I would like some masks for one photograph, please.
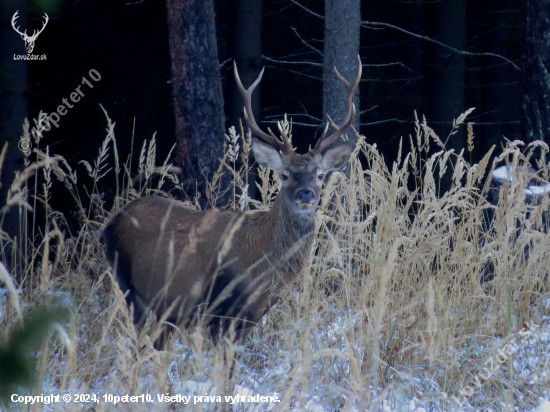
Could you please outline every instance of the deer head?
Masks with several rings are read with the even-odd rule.
[[[347,90],[346,105],[346,121],[336,132],[327,137],[328,123],[315,148],[304,154],[298,154],[292,146],[290,137],[279,122],[278,128],[282,138],[277,138],[273,132],[268,128],[268,133],[262,131],[256,122],[251,108],[251,97],[254,90],[260,82],[263,75],[264,68],[253,84],[247,90],[243,86],[234,63],[234,71],[238,86],[245,103],[244,116],[253,134],[262,140],[253,139],[253,151],[257,162],[261,165],[276,172],[282,181],[282,195],[291,214],[310,214],[314,213],[320,197],[325,174],[344,165],[348,160],[353,148],[350,143],[344,143],[335,147],[329,147],[339,139],[352,123],[356,114],[353,98],[361,77],[362,69],[361,62],[358,55],[358,71],[355,81],[351,84],[334,68],[336,74]]]
[[[16,21],[18,17],[18,10],[13,16],[11,23],[14,30],[21,35],[22,38],[25,42],[25,46],[28,54],[31,54],[34,48],[35,42],[40,33],[44,30],[49,20],[48,16],[45,12],[45,20],[41,29],[39,30],[34,30],[33,35],[29,37],[26,32],[22,33],[16,25]]]

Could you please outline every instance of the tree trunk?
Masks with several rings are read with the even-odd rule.
[[[249,87],[258,76],[262,68],[262,51],[261,32],[263,0],[232,0],[231,5],[231,21],[229,31],[229,55],[237,64],[240,77],[245,87]],[[244,102],[232,75],[228,75],[228,101],[226,105],[229,126],[239,127],[239,120],[244,120],[243,113]],[[255,118],[259,120],[259,107],[261,82],[252,94],[252,108]]]
[[[524,36],[522,66],[522,85],[523,103],[525,115],[523,121],[524,138],[526,141],[543,140],[550,144],[550,12],[550,3],[542,0],[527,0],[524,4]]]
[[[334,73],[335,66],[342,76],[350,82],[354,80],[357,73],[357,56],[359,52],[359,44],[361,17],[360,0],[325,0],[325,29],[323,75],[323,108],[325,120],[327,115],[340,126],[344,121],[346,92],[341,82]],[[354,100],[357,112],[359,114],[359,87]],[[353,126],[359,131],[360,120],[357,114]],[[354,134],[348,133],[349,138],[353,138]]]
[[[438,45],[434,45],[434,49],[429,78],[427,82],[429,89],[429,120],[433,121],[432,126],[443,142],[446,140],[452,127],[452,120],[464,112],[465,80],[465,63],[463,55],[449,50]],[[466,0],[446,0],[433,4],[432,26],[433,30],[432,36],[437,40],[459,50],[465,50],[466,22]],[[459,151],[466,146],[465,135],[461,133],[457,133],[449,138],[447,149],[453,148]]]
[[[224,132],[225,126],[223,106],[223,99],[218,58],[213,0],[167,0],[170,54],[172,58],[172,72],[173,102],[176,124],[176,137],[178,144],[177,163],[183,170],[183,186],[188,196],[196,195],[196,187],[200,193],[204,193],[206,181],[210,181],[218,166],[223,154]]]
[[[474,127],[475,137],[474,142],[478,153],[486,153],[494,143],[499,145],[504,135],[513,141],[522,134],[518,122],[522,119],[521,106],[521,90],[519,86],[520,74],[513,69],[509,63],[491,59],[483,59],[488,63],[488,67],[481,67],[481,79],[480,83],[481,95],[481,107],[485,108],[486,113],[474,113],[482,116],[482,122],[490,123],[489,126]],[[502,2],[495,3],[491,1],[484,2],[491,7],[486,9],[487,17],[487,26],[480,30],[485,31],[487,27],[499,29],[489,30],[483,37],[487,40],[483,51],[501,54],[506,57],[515,60],[518,45],[510,39],[518,24],[518,14],[514,11],[518,3],[514,0],[507,0]]]
[[[11,25],[11,20],[15,11],[19,11],[18,23],[22,30],[27,27],[27,5],[25,0],[3,0],[0,4],[0,66],[2,72],[0,76],[0,152],[6,141],[8,145],[8,151],[1,171],[0,208],[5,204],[8,190],[15,176],[15,172],[23,168],[24,154],[18,147],[22,131],[23,120],[28,116],[28,61],[22,60],[14,60],[14,54],[21,55],[26,54],[25,44],[20,35],[15,32]],[[19,236],[19,211],[14,209],[6,215],[2,229],[7,232],[10,237]]]
[[[456,154],[467,147],[466,134],[463,127],[456,133],[449,137],[454,119],[464,112],[465,92],[465,61],[463,55],[449,50],[438,45],[434,45],[429,76],[427,83],[429,90],[429,111],[428,122],[438,135],[442,141],[446,143],[446,150],[454,149]],[[459,50],[465,50],[466,24],[466,0],[446,0],[433,4],[432,25],[432,34],[433,38],[447,45]],[[443,176],[439,184],[441,195],[450,189],[452,184],[452,167],[447,167],[447,171]],[[441,150],[436,146],[433,150]]]
[[[232,0],[231,5],[231,18],[229,32],[229,54],[237,64],[241,80],[247,89],[256,79],[262,70],[262,48],[261,33],[263,0]],[[243,114],[244,101],[239,91],[234,77],[231,73],[227,79],[227,93],[228,101],[226,105],[226,111],[228,118],[227,126],[236,126],[238,132],[241,121],[246,132],[248,128]],[[259,114],[261,82],[256,88],[252,96],[252,109],[255,119],[261,119]],[[252,198],[256,197],[257,188],[255,184],[251,183],[248,188],[248,195]],[[257,173],[257,168],[255,164],[249,174],[249,181],[253,183]]]

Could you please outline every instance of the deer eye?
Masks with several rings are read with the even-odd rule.
[[[283,172],[281,175],[281,179],[284,181],[289,179],[289,175],[288,172]]]
[[[319,174],[318,177],[319,180],[323,180],[324,178],[324,174]]]

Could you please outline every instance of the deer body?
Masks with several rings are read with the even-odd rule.
[[[361,69],[359,64],[359,73],[352,86],[340,76],[349,91],[346,106],[348,115],[346,123],[326,139],[326,129],[315,149],[303,154],[295,153],[289,138],[280,126],[282,140],[261,131],[252,116],[249,98],[262,76],[246,91],[237,78],[246,103],[245,116],[253,133],[264,141],[253,139],[253,152],[258,163],[276,172],[282,181],[282,187],[269,211],[247,213],[229,210],[212,209],[204,212],[189,209],[181,202],[171,199],[151,196],[135,200],[111,218],[104,231],[108,259],[117,271],[117,278],[123,292],[127,292],[127,302],[134,305],[134,322],[139,323],[150,308],[160,316],[169,308],[169,321],[177,324],[184,320],[186,326],[198,315],[202,315],[216,340],[234,327],[237,339],[244,339],[250,330],[276,302],[282,291],[297,280],[306,265],[313,243],[316,210],[320,197],[325,174],[346,164],[352,151],[351,144],[329,147],[353,121],[355,109],[352,103],[353,95],[360,79]]]
[[[229,296],[218,303],[218,307],[206,315],[212,317],[208,323],[214,336],[219,335],[220,315],[230,319],[238,318],[243,320],[235,326],[241,337],[245,336],[253,325],[258,322],[274,303],[285,286],[295,282],[307,261],[313,240],[314,219],[311,215],[300,219],[292,219],[278,198],[270,211],[250,214],[215,209],[205,212],[192,211],[176,200],[153,196],[139,199],[128,205],[123,212],[115,215],[104,232],[108,251],[118,251],[118,280],[124,291],[129,291],[128,302],[134,304],[134,321],[138,324],[151,302],[165,300],[165,304],[159,307],[159,314],[179,299],[181,305],[181,313],[187,316],[198,309],[197,305],[216,301],[225,290]],[[226,240],[232,243],[226,255],[218,263],[218,256]],[[182,320],[178,310],[167,319],[173,324]],[[233,235],[233,242],[229,239],[231,228],[235,225],[241,225]],[[173,250],[173,265],[170,269],[167,252]],[[228,285],[240,275],[241,279],[228,290]],[[116,259],[114,253],[108,253],[109,259],[113,265]],[[162,229],[159,223],[167,219],[169,223]],[[299,245],[294,252],[288,253],[292,245]],[[275,231],[275,227],[285,227],[283,231]],[[227,322],[223,326],[224,330],[228,328]]]

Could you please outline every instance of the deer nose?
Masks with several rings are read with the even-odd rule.
[[[298,190],[296,197],[296,200],[302,203],[312,203],[314,197],[314,193],[312,189],[308,188],[304,188],[306,189],[302,189]]]

